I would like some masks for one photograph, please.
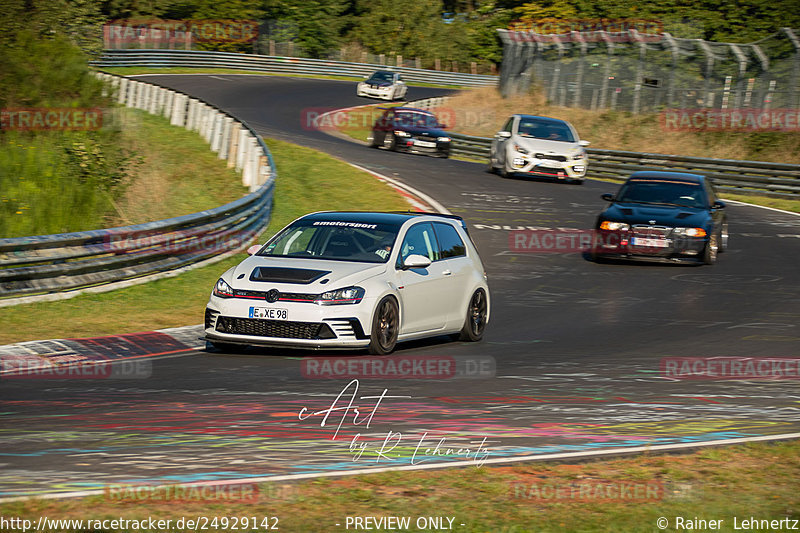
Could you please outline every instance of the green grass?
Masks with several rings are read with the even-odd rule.
[[[220,274],[243,259],[243,253],[216,264],[194,270],[176,277],[100,294],[78,296],[69,300],[0,308],[0,322],[5,324],[0,333],[0,344],[39,339],[95,336],[143,331],[201,323],[203,312],[211,287]],[[260,242],[296,218],[309,212],[324,210],[406,210],[409,206],[405,199],[389,187],[380,183],[373,177],[321,152],[279,141],[266,140],[276,162],[278,175],[271,222]]]
[[[200,75],[209,74],[240,74],[315,79],[325,79],[347,81],[361,81],[365,78],[355,76],[299,74],[255,71],[238,69],[210,68],[196,67],[198,68],[176,67],[155,68],[151,67],[104,67],[99,71],[122,76],[132,76],[144,74],[196,74]],[[412,82],[409,86],[438,88],[459,89],[467,88],[465,86],[437,84],[418,82]]]
[[[785,198],[776,198],[754,195],[726,193],[722,193],[723,199],[729,199],[783,210],[798,213],[800,213],[800,199],[797,200]]]
[[[114,214],[109,221],[109,225],[138,224],[198,212],[225,204],[247,194],[248,188],[241,185],[241,175],[227,165],[227,161],[219,159],[202,137],[196,133],[177,126],[170,125],[168,119],[139,110],[125,109],[121,111],[122,145],[137,154],[141,161],[136,172],[136,179],[128,187],[125,194],[118,203]]]
[[[109,152],[120,152],[116,143],[108,132],[84,133],[50,132],[34,135],[12,131],[3,135],[0,145],[0,237],[13,237],[95,229],[104,225],[105,216],[113,210],[115,196],[119,194],[122,176],[112,177],[113,171],[106,162],[117,158]]]
[[[465,533],[586,532],[657,532],[656,521],[662,516],[669,520],[667,531],[675,531],[675,517],[724,520],[719,531],[733,532],[733,519],[769,519],[800,519],[800,492],[796,489],[800,471],[800,440],[773,444],[755,444],[711,449],[685,455],[652,455],[577,464],[527,463],[504,467],[477,467],[419,472],[391,472],[340,478],[311,480],[290,484],[263,484],[259,502],[218,504],[156,502],[119,504],[98,496],[80,500],[31,500],[0,505],[3,516],[20,516],[36,522],[41,515],[51,518],[78,518],[123,517],[129,519],[146,517],[175,518],[182,516],[278,516],[281,532],[343,531],[345,516],[411,516],[412,528],[394,531],[419,531],[412,524],[420,516],[454,516],[454,530]],[[579,482],[591,487],[603,482],[663,486],[648,502],[617,498],[570,498],[570,487]],[[546,490],[564,488],[559,499]]]
[[[113,121],[108,130],[86,133],[49,132],[33,135],[12,132],[5,136],[0,149],[0,236],[13,237],[79,231],[147,222],[200,211],[224,204],[247,193],[239,175],[209,150],[208,145],[198,134],[170,124],[167,119],[134,109],[114,108]],[[108,179],[119,171],[118,162],[128,159],[128,174]]]

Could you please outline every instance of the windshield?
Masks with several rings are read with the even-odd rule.
[[[706,201],[703,189],[698,183],[675,180],[667,180],[640,178],[631,179],[621,188],[617,198],[617,202],[628,202],[654,204],[663,204],[699,208],[706,207]]]
[[[550,140],[566,142],[576,142],[571,130],[565,123],[560,122],[526,119],[522,119],[519,124],[518,129],[518,135],[525,137]]]
[[[271,240],[266,247],[257,254],[261,256],[307,258],[374,263],[383,263],[387,261],[395,241],[399,227],[387,224],[378,224],[336,220],[319,221],[303,220],[294,223]]]
[[[379,71],[372,74],[368,80],[368,82],[393,82],[393,72]]]
[[[420,128],[438,128],[439,126],[437,119],[434,115],[427,113],[407,111],[396,111],[394,121],[395,126],[401,127]]]

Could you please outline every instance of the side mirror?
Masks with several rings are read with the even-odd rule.
[[[431,265],[431,260],[427,257],[417,254],[410,255],[404,260],[403,265],[404,269],[421,268],[425,268]]]
[[[712,209],[722,209],[726,207],[726,205],[724,202],[717,200],[711,205]]]
[[[438,125],[440,129],[447,129],[450,127],[446,124],[440,124]]]
[[[497,133],[497,137],[507,139],[511,137],[511,132],[507,131],[500,131]]]
[[[248,255],[254,255],[261,249],[262,245],[258,244],[248,247],[247,251]]]
[[[614,195],[610,193],[605,193],[601,195],[601,197],[602,199],[610,202],[614,201]]]
[[[578,144],[580,145],[578,146],[586,147],[590,145],[591,144],[590,141],[582,140],[580,140]]]

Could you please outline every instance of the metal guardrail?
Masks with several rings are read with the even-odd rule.
[[[401,73],[407,82],[459,86],[496,86],[500,80],[498,76],[439,71],[404,67],[388,67],[384,65],[290,57],[269,56],[223,52],[182,50],[116,50],[105,50],[99,60],[90,63],[97,68],[123,67],[147,67],[166,68],[173,67],[196,68],[218,68],[289,74],[361,77],[368,75],[376,70],[390,69]]]
[[[675,171],[696,173],[708,176],[719,189],[744,193],[748,192],[777,197],[797,197],[800,193],[800,165],[756,161],[717,159],[650,153],[643,153],[589,148],[589,175],[623,181],[633,172],[643,170]],[[488,161],[492,139],[455,133],[448,133],[452,140],[451,154],[483,161]],[[409,106],[428,109],[443,105],[448,98],[442,97],[409,102]]]
[[[213,151],[242,173],[243,184],[250,187],[250,194],[220,207],[188,215],[136,225],[106,229],[50,235],[0,239],[0,298],[69,290],[134,278],[175,269],[244,247],[269,223],[275,179],[275,166],[268,148],[254,130],[244,122],[208,104],[177,91],[138,81],[104,74],[97,74],[115,89],[117,102],[169,118],[171,123],[199,133],[209,142]]]

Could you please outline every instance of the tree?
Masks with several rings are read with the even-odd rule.
[[[282,31],[285,37],[291,37],[312,57],[323,57],[332,49],[337,47],[340,42],[340,36],[348,20],[346,14],[352,3],[345,0],[265,0],[261,6],[262,15],[266,19],[267,27]]]

